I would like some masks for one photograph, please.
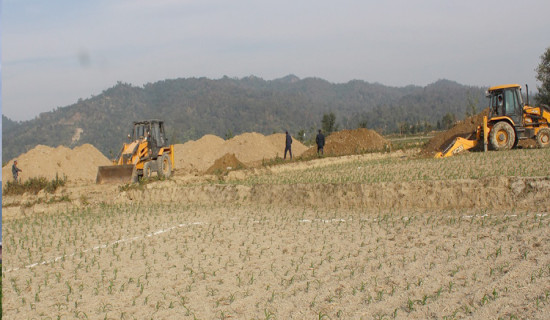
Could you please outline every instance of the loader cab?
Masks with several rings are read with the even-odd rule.
[[[168,145],[167,140],[165,136],[164,125],[163,121],[159,120],[147,120],[145,121],[138,121],[133,123],[133,130],[129,136],[132,141],[145,138],[149,135],[155,142],[157,147],[165,147]]]
[[[523,110],[524,104],[520,85],[504,85],[490,88],[487,93],[487,96],[490,100],[490,110],[489,119],[497,117],[507,117],[511,119],[515,126],[522,126]]]

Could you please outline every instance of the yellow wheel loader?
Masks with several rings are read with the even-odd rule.
[[[165,136],[164,126],[164,122],[160,120],[147,120],[133,122],[132,132],[128,135],[129,143],[124,143],[117,157],[111,166],[99,166],[96,181],[97,184],[108,183],[123,183],[138,182],[139,178],[150,178],[155,171],[159,177],[170,177],[174,166],[174,149],[173,145],[169,145]]]
[[[508,150],[516,146],[519,140],[535,138],[537,145],[541,148],[547,148],[550,144],[550,107],[544,105],[539,107],[535,107],[529,106],[529,98],[527,94],[527,103],[524,103],[520,85],[514,84],[491,87],[487,92],[487,96],[490,100],[490,107],[489,116],[484,118],[483,124],[477,127],[474,140],[457,137],[444,151],[436,153],[435,158],[439,158],[448,157],[469,149],[476,147],[482,142],[485,152],[489,147],[494,150]]]

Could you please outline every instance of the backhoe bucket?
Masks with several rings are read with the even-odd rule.
[[[469,140],[461,137],[457,137],[443,152],[438,152],[435,156],[435,158],[440,158],[449,157],[457,154],[463,151],[471,149],[477,146],[478,142],[477,140]]]
[[[135,166],[130,164],[131,165],[122,165],[102,166],[98,167],[98,170],[96,180],[96,184],[111,183],[129,183],[133,182],[133,177],[135,169]]]

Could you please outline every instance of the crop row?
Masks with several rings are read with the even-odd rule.
[[[4,225],[4,316],[11,318],[62,318],[155,319],[172,318],[176,315],[206,319],[223,318],[269,319],[280,318],[404,318],[492,316],[537,318],[548,311],[550,290],[550,218],[546,213],[496,212],[374,212],[366,210],[345,210],[288,209],[270,206],[165,206],[104,206],[8,221]]]
[[[442,180],[475,179],[498,176],[503,177],[522,177],[547,176],[550,165],[550,148],[545,149],[521,149],[502,152],[474,152],[443,159],[420,158],[416,159],[389,157],[378,159],[348,162],[348,163],[314,167],[303,170],[290,170],[276,174],[262,174],[250,176],[243,182],[248,185],[259,184],[327,183],[367,183],[390,182],[407,182],[421,180]]]

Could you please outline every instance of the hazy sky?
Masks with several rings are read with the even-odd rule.
[[[29,120],[43,112],[74,103],[79,99],[96,95],[120,81],[139,86],[169,78],[206,77],[210,78],[256,76],[269,80],[293,74],[301,78],[318,77],[337,83],[358,79],[392,86],[425,85],[444,78],[468,85],[487,86],[508,83],[528,83],[533,91],[536,84],[534,69],[540,61],[540,56],[550,44],[550,0],[509,1],[391,0],[385,1],[363,0],[359,1],[241,0],[102,0],[86,1],[64,0],[3,0],[1,12],[2,52],[2,113],[15,120]]]

